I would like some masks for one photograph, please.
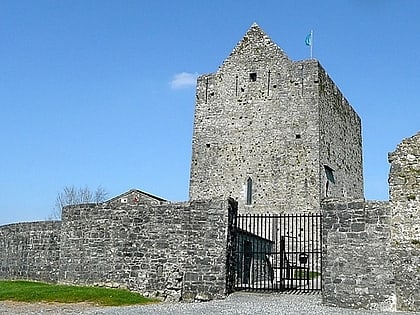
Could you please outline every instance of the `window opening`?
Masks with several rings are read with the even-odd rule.
[[[257,73],[255,72],[251,73],[250,74],[250,80],[251,82],[255,82],[257,79]]]
[[[328,180],[329,181],[334,184],[335,184],[334,170],[328,166],[326,165],[324,165],[326,176]]]
[[[334,171],[333,169],[326,165],[324,165],[325,172],[327,179],[326,185],[325,196],[328,197],[328,192],[330,183],[335,184]]]
[[[247,180],[247,196],[246,203],[247,205],[251,205],[252,203],[252,179],[249,177]]]

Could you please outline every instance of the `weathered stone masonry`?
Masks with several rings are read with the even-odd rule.
[[[387,310],[392,310],[395,306],[395,282],[390,258],[391,248],[391,209],[388,202],[365,202],[364,200],[340,201],[332,199],[323,202],[323,269],[322,273],[324,302],[331,305],[348,307]]]
[[[420,311],[420,152],[420,132],[416,135],[402,141],[395,151],[389,154],[391,168],[389,176],[390,194],[390,202],[378,202],[358,200],[345,201],[328,200],[323,203],[323,292],[324,302],[337,306],[386,310],[397,310]]]
[[[389,176],[390,192],[390,200],[393,211],[391,226],[391,233],[392,237],[391,248],[391,257],[393,265],[396,286],[397,306],[398,309],[403,309],[420,311],[420,196],[420,132],[415,135],[402,141],[394,152],[389,154],[389,160],[391,164],[391,168]]]
[[[258,25],[254,24],[220,67],[217,72],[199,77],[197,83],[197,96],[195,113],[190,186],[190,199],[231,197],[238,201],[239,212],[270,212],[274,213],[289,212],[319,211],[321,199],[326,196],[363,198],[362,154],[361,139],[361,120],[316,59],[294,62],[264,33]],[[326,167],[331,173],[330,178],[326,173]]]
[[[105,204],[76,206],[66,208],[63,215],[60,266],[60,282],[114,286],[123,286],[133,290],[160,296],[174,298],[192,299],[205,296],[213,298],[223,297],[225,288],[225,278],[228,207],[228,202],[196,201],[198,202],[148,204],[133,200],[133,196],[141,196],[137,190]],[[128,199],[127,203],[121,203],[121,199]]]
[[[188,300],[222,298],[226,293],[226,253],[228,218],[229,207],[235,206],[227,201],[201,201],[178,203],[170,203],[137,190],[132,190],[107,202],[99,204],[88,204],[66,207],[63,211],[62,222],[38,222],[13,224],[0,227],[0,248],[1,268],[0,279],[28,279],[53,282],[114,287],[122,287],[148,295],[164,298],[168,300]]]
[[[59,266],[60,240],[60,232],[61,222],[57,221],[44,221],[40,222],[20,223],[0,226],[0,279],[32,279],[50,282],[54,282],[58,280]]]

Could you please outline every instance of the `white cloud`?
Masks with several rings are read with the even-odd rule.
[[[189,87],[194,86],[196,85],[196,81],[198,76],[198,73],[194,73],[180,72],[182,73],[175,74],[172,79],[170,83],[172,89],[180,89]]]

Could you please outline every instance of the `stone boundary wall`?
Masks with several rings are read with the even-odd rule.
[[[39,222],[19,223],[0,226],[0,279],[26,279],[50,282],[54,282],[58,281],[59,265],[60,239],[60,233],[61,221],[43,221]]]
[[[196,201],[181,203],[164,203],[159,205],[141,204],[131,204],[109,205],[105,203],[97,205],[90,204],[67,207],[63,212],[62,238],[60,264],[60,282],[78,284],[123,287],[151,296],[161,297],[170,300],[203,300],[222,297],[225,293],[226,279],[226,256],[228,211],[229,205],[228,201]]]
[[[361,200],[347,202],[331,199],[326,201],[322,204],[323,224],[322,238],[323,242],[323,263],[322,267],[323,283],[323,300],[325,304],[341,307],[359,308],[381,310],[395,310],[395,282],[390,258],[391,250],[391,209],[388,202],[365,202]]]
[[[420,204],[414,200],[398,203],[359,200],[353,201],[340,201],[332,199],[324,201],[322,205],[323,221],[323,231],[322,236],[323,248],[322,252],[323,298],[324,303],[338,307],[371,309],[383,311],[420,311],[420,252],[419,223],[418,219]]]

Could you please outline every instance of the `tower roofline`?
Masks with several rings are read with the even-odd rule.
[[[261,53],[266,49],[277,51],[278,57],[286,59],[291,61],[281,47],[277,45],[263,29],[255,22],[253,22],[239,42],[235,46],[232,51],[219,68],[219,72],[235,55],[240,55],[245,51],[250,49],[257,50]]]

